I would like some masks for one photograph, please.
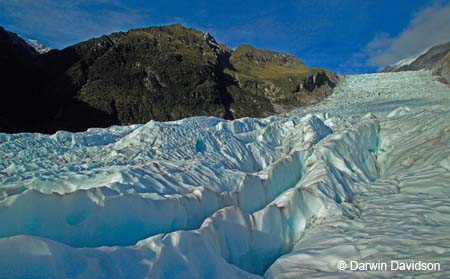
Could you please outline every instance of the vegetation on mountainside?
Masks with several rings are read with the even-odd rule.
[[[335,75],[327,71],[309,68],[294,56],[254,48],[247,45],[240,46],[234,51],[219,43],[209,34],[177,25],[172,25],[119,32],[88,40],[61,50],[53,50],[45,54],[22,58],[23,54],[16,57],[27,60],[25,67],[33,64],[33,75],[22,75],[20,79],[29,80],[35,88],[32,106],[37,107],[32,123],[11,124],[11,120],[21,113],[20,99],[29,98],[27,90],[18,90],[19,101],[12,107],[16,112],[9,115],[0,115],[0,123],[10,123],[0,128],[4,131],[28,131],[53,132],[60,129],[78,131],[91,127],[102,127],[119,124],[144,123],[150,120],[168,121],[199,115],[215,116],[230,119],[247,116],[256,117],[267,116],[293,107],[317,102],[329,94],[334,84]]]
[[[264,96],[268,98],[274,103],[288,108],[313,103],[316,96],[318,101],[324,97],[328,91],[310,93],[323,86],[329,89],[334,86],[333,81],[336,77],[333,73],[323,70],[310,68],[294,56],[270,51],[257,49],[248,45],[243,45],[238,47],[233,53],[230,60],[236,72],[230,72],[239,83],[241,87],[256,94]],[[313,81],[313,86],[307,84],[309,77],[315,77],[318,75],[325,75],[329,77],[318,82],[324,82],[319,85]]]

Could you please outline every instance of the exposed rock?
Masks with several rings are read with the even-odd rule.
[[[447,43],[438,45],[431,48],[426,52],[420,56],[415,60],[408,66],[404,68],[400,68],[399,70],[412,70],[431,69],[435,67],[439,62],[441,59],[445,57],[448,52],[449,54],[450,48],[450,42]]]
[[[285,111],[299,106],[306,105],[318,102],[329,94],[336,83],[337,77],[334,73],[325,70],[309,68],[302,62],[293,56],[254,48],[248,45],[243,45],[238,47],[232,55],[230,60],[234,70],[231,73],[239,83],[240,87],[257,95],[263,96],[270,99],[272,104],[276,107],[277,112]]]
[[[416,58],[408,59],[403,60],[393,65],[389,66],[382,70],[382,72],[415,71],[424,69],[433,70],[433,72],[436,76],[439,81],[446,83],[450,83],[450,42],[438,45],[432,47],[417,57]]]
[[[444,83],[450,84],[450,51],[449,51],[446,56],[439,60],[439,62],[434,66],[433,71],[436,76],[438,76],[438,80]]]
[[[4,104],[10,108],[8,113],[0,114],[0,123],[12,123],[1,127],[1,131],[11,132],[26,131],[52,132],[59,130],[81,131],[91,127],[102,127],[119,124],[144,123],[150,120],[165,121],[200,115],[216,116],[231,119],[247,116],[262,117],[290,108],[319,101],[329,93],[334,85],[335,75],[328,71],[309,68],[296,58],[290,55],[256,49],[249,46],[240,46],[234,51],[219,43],[209,34],[177,25],[132,30],[95,38],[60,50],[53,50],[40,55],[32,48],[17,36],[2,40],[0,44],[3,50],[8,44],[17,44],[21,47],[8,49],[24,52],[6,56],[23,61],[24,68],[31,69],[34,74],[17,71],[13,72],[11,78],[20,79],[27,87],[15,88],[5,84],[3,90],[9,96]],[[1,60],[2,69],[16,67],[19,62]],[[23,106],[29,98],[33,107],[31,116],[29,105]],[[15,120],[18,115],[27,115],[19,123]]]

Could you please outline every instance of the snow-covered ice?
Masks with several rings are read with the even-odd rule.
[[[406,260],[441,261],[441,272],[418,274],[437,278],[450,277],[450,269],[444,265],[449,261],[450,241],[450,124],[450,89],[434,80],[429,71],[347,76],[343,78],[331,97],[316,106],[264,119],[247,118],[231,121],[207,117],[196,117],[168,123],[150,122],[144,125],[92,129],[82,133],[57,132],[53,135],[31,134],[0,134],[0,278],[289,278],[410,277],[417,274],[408,272],[375,272],[338,271],[335,264],[340,260],[375,261]]]

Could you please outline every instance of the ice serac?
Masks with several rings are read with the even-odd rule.
[[[379,80],[376,87],[368,87],[368,83],[354,84],[354,89],[379,90],[385,86],[396,95],[397,108],[391,111],[378,113],[380,124],[378,148],[375,152],[377,159],[378,178],[369,182],[357,182],[355,186],[358,190],[352,201],[355,208],[355,218],[348,218],[339,214],[328,214],[322,221],[320,225],[315,227],[296,244],[290,252],[277,259],[264,275],[265,278],[360,278],[365,276],[369,278],[410,278],[414,277],[433,278],[444,278],[450,276],[450,270],[444,266],[448,260],[449,238],[450,225],[449,221],[448,201],[450,197],[450,189],[448,168],[450,128],[446,120],[450,112],[449,90],[436,82],[425,82],[430,72],[408,73],[382,77],[389,77],[384,81]],[[441,270],[409,271],[381,270],[366,272],[360,272],[347,270],[339,271],[336,264],[340,261],[345,261],[350,268],[350,261],[362,263],[386,263],[390,267],[390,261],[440,263]],[[415,83],[416,90],[402,90],[399,78]],[[414,78],[423,80],[414,82]],[[367,77],[371,79],[377,76]]]
[[[170,123],[149,122],[145,125],[118,127],[102,130],[97,129],[75,134],[60,132],[50,136],[35,134],[2,135],[0,149],[2,153],[2,165],[5,175],[0,178],[3,186],[0,190],[0,217],[6,221],[4,228],[0,228],[0,236],[27,234],[45,237],[78,247],[108,245],[130,245],[146,237],[175,230],[198,228],[203,220],[219,209],[228,206],[239,206],[247,213],[261,208],[297,182],[301,176],[302,163],[309,148],[331,132],[318,117],[291,120],[274,117],[265,120],[245,119],[229,122],[214,118],[193,118]]]
[[[0,135],[0,237],[0,277],[28,278],[32,275],[41,278],[307,278],[315,277],[356,278],[362,274],[336,270],[337,260],[414,259],[432,259],[448,263],[450,226],[448,213],[450,154],[450,128],[446,121],[450,115],[450,89],[434,80],[430,71],[350,76],[340,81],[334,94],[318,105],[279,116],[260,119],[247,118],[231,121],[207,117],[196,117],[173,122],[95,129],[82,133],[57,132],[53,135],[29,134]],[[376,273],[381,277],[409,277],[410,273]],[[446,270],[438,274],[424,273],[428,277],[444,278],[450,276]]]

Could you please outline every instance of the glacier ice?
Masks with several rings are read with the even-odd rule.
[[[450,90],[434,80],[430,72],[421,71],[349,76],[342,79],[332,96],[315,106],[263,119],[246,118],[230,121],[207,117],[196,117],[167,123],[151,122],[145,124],[102,129],[94,128],[82,133],[57,132],[53,135],[31,134],[0,134],[0,277],[35,278],[260,278],[361,277],[361,273],[336,270],[336,261],[353,259],[364,260],[413,258],[418,260],[429,257],[445,263],[450,245],[449,207],[450,127],[446,120],[450,115]],[[450,276],[450,271],[427,275],[439,278]],[[387,273],[376,274],[388,278],[410,275]]]

